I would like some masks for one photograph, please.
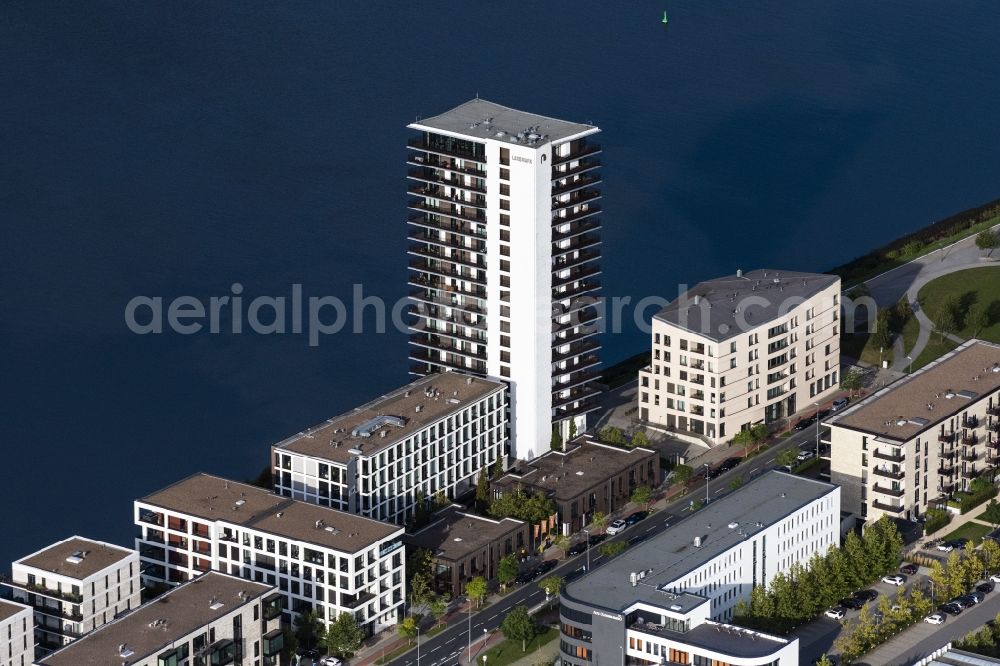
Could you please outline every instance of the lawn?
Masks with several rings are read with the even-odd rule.
[[[878,367],[880,358],[879,348],[874,345],[870,335],[866,332],[861,333],[846,333],[842,334],[840,342],[841,355],[853,358],[873,367]],[[880,357],[884,360],[892,361],[892,349],[888,348],[883,351]]]
[[[638,379],[638,371],[651,363],[651,353],[648,351],[644,351],[608,367],[601,372],[601,382],[609,386],[609,388],[616,388]]]
[[[966,316],[972,304],[978,304],[987,309],[989,325],[977,334],[979,338],[1000,343],[1000,266],[988,266],[963,270],[940,277],[926,284],[919,292],[918,299],[925,312],[933,320],[940,304],[950,297],[958,298],[960,305],[959,329],[957,335],[964,338],[978,337],[969,324]]]
[[[946,541],[964,537],[970,539],[974,546],[978,546],[984,536],[990,532],[992,528],[986,525],[974,522],[967,522],[942,538]]]
[[[549,627],[526,644],[526,650],[522,651],[521,641],[506,640],[485,652],[489,666],[505,666],[527,656],[558,637],[560,631],[553,627]]]

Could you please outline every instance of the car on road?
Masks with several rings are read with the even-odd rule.
[[[907,575],[913,575],[917,574],[918,570],[918,565],[912,563],[908,563],[900,566],[900,573]]]
[[[741,459],[737,457],[728,458],[721,463],[718,468],[720,472],[724,472],[728,471],[737,467],[741,461]]]
[[[846,397],[842,397],[834,401],[831,406],[831,411],[835,412],[840,410],[847,406],[850,400]]]
[[[877,591],[872,589],[865,589],[859,591],[855,593],[854,597],[866,603],[873,601],[879,596]]]
[[[640,543],[646,540],[647,536],[643,534],[631,537],[627,540],[627,544],[630,546]]]
[[[846,613],[845,609],[841,607],[837,606],[827,610],[824,614],[826,617],[837,620],[843,619],[845,617]]]
[[[985,595],[979,591],[975,591],[962,596],[961,599],[968,602],[967,607],[981,603],[985,599]]]
[[[648,512],[644,511],[638,511],[631,514],[625,518],[625,522],[626,526],[631,526],[639,522],[648,516]]]
[[[536,569],[536,576],[541,576],[555,568],[557,565],[557,561],[553,560],[544,560]]]
[[[810,459],[814,457],[815,455],[814,451],[810,450],[801,450],[796,458],[800,461],[805,461]]]
[[[521,585],[528,583],[533,579],[533,569],[527,569],[520,572],[516,578],[513,583]]]
[[[623,531],[627,526],[626,522],[621,519],[614,520],[607,528],[605,532],[609,535],[615,535]]]
[[[320,659],[321,655],[319,651],[315,649],[300,649],[296,650],[296,654],[300,657],[308,658],[313,661]]]
[[[598,535],[593,535],[588,538],[588,542],[592,547],[597,545],[601,543],[607,539],[607,534],[596,534]]]
[[[957,615],[961,613],[963,609],[963,607],[953,602],[949,602],[940,605],[937,609],[951,615]]]
[[[899,574],[885,576],[881,579],[884,583],[896,586],[902,586],[906,581],[906,576]]]
[[[992,574],[989,579],[990,581],[995,583],[1000,582],[1000,573],[996,573],[998,574]]]
[[[938,625],[945,623],[946,616],[942,613],[938,612],[930,615],[924,618],[924,622],[931,624]]]
[[[801,431],[805,429],[814,424],[816,420],[814,416],[810,416],[803,419],[796,423],[793,430]]]
[[[567,556],[574,556],[579,555],[584,553],[587,549],[588,542],[586,540],[581,542],[577,543],[570,547],[567,551]]]
[[[959,596],[951,600],[947,603],[955,605],[964,610],[975,604],[971,600],[967,599],[963,596]]]
[[[964,550],[969,543],[969,539],[964,537],[960,537],[944,542],[949,545],[950,545],[954,548],[960,550]]]
[[[995,588],[995,583],[992,581],[987,581],[977,585],[976,588],[977,591],[985,595],[993,592]]]
[[[832,412],[831,408],[826,410],[822,410],[816,415],[817,419],[822,420],[829,416]]]
[[[843,599],[838,602],[839,606],[845,609],[856,610],[860,610],[864,605],[864,601],[855,597],[848,597]]]
[[[342,666],[342,661],[338,658],[331,656],[326,656],[318,663],[322,666]]]

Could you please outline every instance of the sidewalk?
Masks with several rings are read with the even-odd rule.
[[[909,549],[911,552],[916,550],[923,549],[926,545],[929,542],[938,540],[966,524],[972,522],[992,527],[986,522],[978,518],[985,510],[989,502],[987,501],[976,507],[967,514],[959,515],[953,515],[951,522],[930,536],[923,536],[911,545]]]

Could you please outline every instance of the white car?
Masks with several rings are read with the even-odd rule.
[[[928,616],[923,621],[930,624],[939,625],[945,623],[945,615],[941,613],[935,613]]]
[[[954,546],[948,543],[942,543],[937,545],[936,548],[939,551],[946,552],[950,552],[954,550]]]
[[[322,666],[342,666],[342,661],[338,658],[331,656],[326,656],[318,663]]]
[[[829,609],[824,613],[826,617],[837,620],[844,618],[847,612],[840,606]]]
[[[619,533],[623,531],[627,526],[625,520],[619,519],[614,521],[610,524],[606,530],[607,535],[614,535]]]
[[[797,457],[798,461],[805,461],[811,459],[815,455],[813,451],[809,450],[801,450]]]
[[[996,574],[994,574],[989,577],[989,580],[996,583],[1000,583],[1000,573]]]
[[[902,586],[905,582],[905,578],[900,575],[888,575],[881,578],[882,582],[892,585],[897,586]]]

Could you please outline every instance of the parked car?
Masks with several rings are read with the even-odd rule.
[[[912,563],[908,563],[900,566],[900,573],[908,575],[913,575],[917,574],[918,570],[918,565]]]
[[[615,535],[623,531],[627,526],[625,521],[621,519],[618,519],[614,521],[607,527],[606,532],[609,535]]]
[[[626,526],[631,526],[639,522],[648,516],[648,512],[644,511],[638,511],[631,514],[625,518],[625,522]]]
[[[962,606],[952,602],[941,604],[938,608],[939,610],[951,615],[957,615],[961,613],[963,609]]]
[[[946,616],[942,613],[938,612],[930,615],[924,618],[924,622],[931,624],[938,625],[945,623]]]
[[[813,425],[816,420],[814,416],[810,416],[801,420],[794,426],[794,430],[799,431],[803,430]]]
[[[301,657],[304,657],[314,661],[320,659],[321,655],[319,651],[315,649],[307,649],[301,648],[296,650],[296,654]]]
[[[826,617],[837,620],[843,619],[845,617],[846,613],[845,609],[841,607],[837,606],[827,610],[824,614]]]
[[[958,537],[960,538],[952,539],[944,543],[951,545],[954,549],[964,550],[969,542],[969,539],[964,537]]]
[[[900,574],[893,575],[889,575],[885,576],[880,580],[885,583],[896,586],[902,586],[906,581],[906,577]]]
[[[944,552],[950,552],[954,550],[954,546],[949,542],[943,542],[936,545],[936,550]]]
[[[964,602],[967,608],[980,603],[985,599],[985,595],[982,592],[974,591],[959,598]]]
[[[974,604],[971,600],[967,599],[963,596],[959,596],[951,600],[947,603],[954,605],[964,610]]]
[[[995,573],[997,574],[992,574],[989,579],[992,582],[997,583],[995,582],[1000,582],[1000,573]]]
[[[842,409],[848,405],[849,401],[848,397],[843,397],[834,401],[831,406],[831,410],[834,412],[838,411]]]
[[[822,420],[829,416],[832,412],[832,410],[830,409],[824,409],[826,410],[822,410],[816,415],[817,419]]]
[[[805,461],[810,459],[815,456],[814,451],[810,450],[801,450],[796,458],[800,461]]]
[[[575,544],[569,548],[567,552],[567,556],[575,556],[584,553],[587,549],[588,542],[586,540]]]
[[[865,589],[859,591],[855,593],[854,597],[863,601],[867,603],[875,600],[878,596],[878,591],[871,589]]]
[[[719,466],[720,472],[728,471],[737,467],[741,461],[741,459],[737,457],[731,457],[723,461]]]
[[[984,594],[988,594],[993,592],[995,588],[995,583],[992,581],[986,581],[976,586],[976,590],[980,593]]]
[[[342,661],[338,658],[331,656],[327,656],[322,659],[319,663],[323,666],[342,666]]]
[[[553,569],[557,566],[557,562],[554,560],[544,560],[536,569],[536,575],[539,576],[543,575]]]
[[[513,583],[521,585],[528,583],[533,579],[533,569],[527,569],[520,572]]]
[[[592,547],[597,545],[601,543],[608,538],[606,534],[599,534],[597,535],[593,535],[588,538],[588,542]]]
[[[855,597],[848,597],[843,599],[838,602],[839,606],[840,606],[846,609],[856,610],[860,610],[864,605],[864,601]]]

